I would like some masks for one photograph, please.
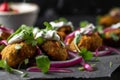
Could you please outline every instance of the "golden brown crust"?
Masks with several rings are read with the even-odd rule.
[[[64,26],[60,27],[57,31],[60,36],[64,39],[65,39],[65,38],[68,34],[72,32],[72,28],[71,27],[66,25],[67,26]]]
[[[48,56],[49,56],[54,60],[58,60],[62,61],[67,59],[68,58],[68,54],[66,49],[62,46],[61,46],[60,42],[56,41],[54,41],[50,40],[52,41],[47,41],[40,46],[42,47],[43,51],[45,51]]]
[[[102,46],[102,40],[97,33],[94,33],[90,35],[83,35],[78,44],[77,45],[79,49],[86,48],[87,50],[94,51],[99,47]],[[69,48],[70,46],[70,50],[74,50],[72,51],[76,50],[75,45],[74,47],[74,42],[73,41],[71,42]]]
[[[109,46],[118,47],[119,47],[120,43],[120,29],[118,29],[120,28],[116,29],[105,32],[105,38],[103,40],[104,44]],[[118,41],[112,40],[114,39],[110,37],[112,36],[109,35],[114,34],[118,36],[119,38],[119,40]]]
[[[36,47],[34,47],[23,42],[19,43],[11,44],[7,46],[3,49],[1,53],[2,55],[2,59],[7,61],[8,65],[12,66],[10,67],[15,67],[19,64],[24,61],[24,59],[33,57],[33,55],[34,55],[36,51]],[[23,47],[19,50],[15,49],[15,46],[18,45],[22,46]]]
[[[108,27],[112,25],[112,24],[116,24],[116,23],[120,22],[120,18],[111,16],[110,15],[106,15],[102,17],[101,17],[99,21],[99,24],[103,25],[104,27]]]

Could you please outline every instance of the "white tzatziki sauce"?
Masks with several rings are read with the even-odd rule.
[[[34,28],[33,31],[33,35],[36,36],[36,34],[41,30],[38,28]]]
[[[60,40],[60,37],[55,30],[50,30],[48,31],[41,31],[38,33],[36,35],[35,39],[40,38],[38,37],[42,37],[46,39],[59,40]]]
[[[68,26],[70,26],[73,31],[73,26],[71,21],[70,23],[70,21],[66,23],[62,21],[60,22],[53,22],[53,21],[49,23],[52,25],[53,29],[57,30],[61,27],[65,25]]]
[[[80,33],[83,34],[88,34],[89,32],[93,32],[95,28],[96,27],[92,24],[87,25],[86,27],[82,28],[80,28]]]
[[[22,33],[26,30],[24,30],[19,33],[13,36],[8,42],[8,44],[16,43],[17,42],[21,42],[23,39],[24,33]]]
[[[110,27],[114,29],[120,28],[120,22],[116,24],[114,24]]]

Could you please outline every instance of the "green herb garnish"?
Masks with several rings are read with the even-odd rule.
[[[80,53],[78,54],[83,57],[85,61],[91,60],[93,56],[92,52],[87,50],[86,48],[82,48]]]
[[[42,23],[45,25],[43,26],[46,26],[45,30],[52,30],[52,25],[47,22]]]
[[[57,23],[58,22],[62,22],[67,23],[69,21],[65,18],[62,17],[56,20],[53,21]]]
[[[119,39],[120,38],[116,35],[118,34],[112,33],[111,32],[110,36],[114,41],[118,41]]]
[[[77,34],[74,39],[74,45],[78,52],[80,56],[82,56],[86,62],[87,61],[90,60],[93,56],[92,52],[89,51],[85,48],[83,48],[80,50],[77,45],[80,40],[82,36],[79,34]]]
[[[48,57],[49,56],[42,55],[41,56],[37,56],[36,59],[36,63],[38,68],[40,68],[43,73],[47,73],[50,67],[50,61]]]
[[[25,73],[19,70],[11,68],[7,63],[5,60],[0,60],[0,68],[2,68],[9,72],[10,73],[16,73],[21,75],[26,74],[28,73]],[[27,75],[25,76],[20,76],[23,77],[27,77]]]
[[[109,64],[110,68],[111,68],[113,64],[110,60]]]
[[[79,26],[83,28],[84,27],[85,27],[90,23],[87,21],[81,21],[79,24]]]

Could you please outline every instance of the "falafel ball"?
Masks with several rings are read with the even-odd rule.
[[[63,38],[63,41],[67,35],[72,32],[72,28],[68,25],[65,25],[61,27],[57,30],[58,34]]]
[[[107,15],[102,17],[101,16],[99,23],[99,24],[104,26],[104,28],[111,26],[112,24],[116,24],[116,23],[120,22],[120,18],[112,16]]]
[[[102,46],[102,39],[97,33],[93,33],[90,35],[82,35],[81,39],[80,40],[77,45],[79,49],[85,48],[90,51],[95,51],[98,47]],[[76,51],[76,49],[72,38],[71,40],[72,40],[70,44],[69,45],[69,49],[73,51]]]
[[[6,60],[9,66],[14,67],[18,66],[19,64],[23,62],[26,58],[30,58],[34,56],[36,51],[36,47],[31,45],[24,42],[19,42],[21,43],[16,43],[7,45],[2,51],[1,53],[2,57],[2,60]]]
[[[108,31],[104,33],[105,35],[104,40],[103,38],[103,43],[106,45],[115,47],[119,47],[120,43],[120,28],[116,29],[113,29]],[[119,38],[116,40],[114,40],[111,35],[113,34],[115,35]]]
[[[60,42],[52,40],[48,40],[42,44],[41,47],[42,49],[51,59],[61,61],[66,60],[68,58],[68,54],[66,48],[63,47]]]

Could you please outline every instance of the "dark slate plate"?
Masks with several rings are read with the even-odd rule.
[[[78,66],[70,67],[68,68],[74,71],[72,72],[74,73],[52,73],[44,74],[40,72],[29,72],[29,77],[25,78],[22,78],[18,75],[13,74],[9,74],[9,73],[2,70],[0,72],[0,80],[22,80],[37,79],[44,79],[42,78],[49,79],[64,78],[95,78],[106,77],[110,77],[113,71],[114,71],[119,67],[120,63],[120,55],[109,55],[111,56],[107,56],[99,57],[99,61],[97,61],[97,62],[93,60],[94,61],[92,61],[89,63],[96,64],[96,70],[91,72],[85,71],[80,71],[78,70]],[[112,66],[110,66],[110,62],[112,62]]]

